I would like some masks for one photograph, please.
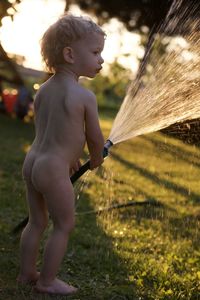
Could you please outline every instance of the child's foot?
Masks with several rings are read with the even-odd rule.
[[[17,278],[17,283],[22,284],[36,284],[37,280],[38,281],[40,274],[38,271],[36,274],[34,274],[27,276],[23,275],[19,275]]]
[[[62,281],[56,278],[49,286],[44,285],[38,280],[36,284],[35,289],[37,292],[44,293],[52,294],[69,295],[75,293],[78,289],[74,287],[69,285]]]

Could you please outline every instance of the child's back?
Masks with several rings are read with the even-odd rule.
[[[48,180],[51,174],[57,176],[61,173],[65,172],[65,176],[69,176],[69,170],[81,156],[85,143],[84,120],[88,100],[91,96],[90,92],[84,89],[77,83],[71,80],[63,79],[61,74],[56,74],[45,83],[38,92],[35,101],[35,110],[36,116],[35,120],[36,136],[30,151],[28,154],[24,164],[23,173],[25,180],[33,180],[37,187],[42,176],[42,182],[44,177]],[[45,174],[41,174],[41,168],[40,164],[42,164],[42,169]],[[37,171],[39,167],[40,171],[38,173]],[[34,171],[32,174],[32,167]]]

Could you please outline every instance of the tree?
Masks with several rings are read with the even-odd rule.
[[[2,25],[2,21],[3,17],[8,16],[14,17],[13,16],[16,11],[16,7],[15,9],[16,4],[18,4],[22,1],[20,0],[14,0],[12,3],[7,0],[1,0],[0,3],[0,26]]]
[[[2,81],[6,81],[12,83],[19,84],[23,84],[23,81],[19,73],[16,68],[15,63],[10,59],[0,43],[0,80]],[[3,17],[8,16],[12,18],[16,10],[15,5],[21,2],[21,0],[16,0],[11,3],[7,0],[1,0],[0,3],[0,26],[2,25],[2,21]]]
[[[109,19],[114,17],[123,22],[126,26],[129,31],[140,30],[142,26],[146,26],[150,29],[155,28],[159,24],[160,24],[165,17],[171,5],[175,1],[171,0],[108,0],[66,0],[66,6],[65,10],[67,11],[71,4],[76,4],[83,10],[94,14],[99,18],[100,23],[106,23]],[[199,5],[199,0],[176,0],[177,3],[180,2],[184,5],[190,4],[195,5]],[[196,13],[194,10],[194,18],[200,17],[200,12]]]

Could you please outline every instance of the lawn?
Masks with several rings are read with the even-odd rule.
[[[122,299],[141,300],[175,299],[194,300],[200,299],[200,240],[199,233],[200,211],[200,149],[160,133],[153,133],[113,146],[110,157],[106,159],[102,167],[95,172],[89,172],[75,184],[75,188],[77,196],[76,205],[76,227],[70,239],[68,249],[58,276],[79,288],[79,292],[67,299],[98,300],[118,300]],[[32,124],[25,124],[18,120],[0,114],[0,289],[0,299],[4,300],[43,299],[65,299],[67,297],[37,295],[31,287],[21,287],[16,285],[16,278],[18,271],[18,258],[19,236],[12,236],[11,229],[27,215],[24,186],[21,177],[21,167],[26,152],[34,136],[34,129]],[[106,139],[108,137],[112,123],[112,118],[104,114],[101,115],[101,124]],[[97,213],[93,211],[119,204],[128,206]],[[40,267],[44,241],[41,245],[38,267]],[[51,229],[51,223],[45,235],[44,240]]]

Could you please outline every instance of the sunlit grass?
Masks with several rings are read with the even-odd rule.
[[[109,299],[153,300],[160,299],[200,299],[200,254],[199,250],[200,192],[199,182],[200,178],[200,149],[159,133],[139,137],[112,147],[110,156],[99,170],[90,173],[76,183],[76,192],[78,196],[77,205],[76,228],[70,239],[69,246],[59,274],[62,279],[80,287],[79,293],[75,296],[68,297],[68,299]],[[9,231],[27,215],[26,211],[24,187],[21,178],[21,167],[25,153],[33,138],[34,130],[32,125],[0,116],[1,133],[0,138],[0,193],[1,197],[0,224],[0,262],[1,266],[0,285],[0,298],[5,300],[16,299],[51,299],[52,297],[36,295],[30,287],[25,288],[17,287],[15,280],[18,270],[18,238],[11,236]],[[107,211],[93,215],[92,210],[129,202],[137,203],[133,206]],[[112,121],[102,115],[101,124],[104,131],[105,140],[109,135]],[[41,266],[41,256],[37,265]],[[52,299],[63,299],[58,296]],[[142,203],[148,200],[149,204]],[[41,254],[44,249],[41,245]]]

